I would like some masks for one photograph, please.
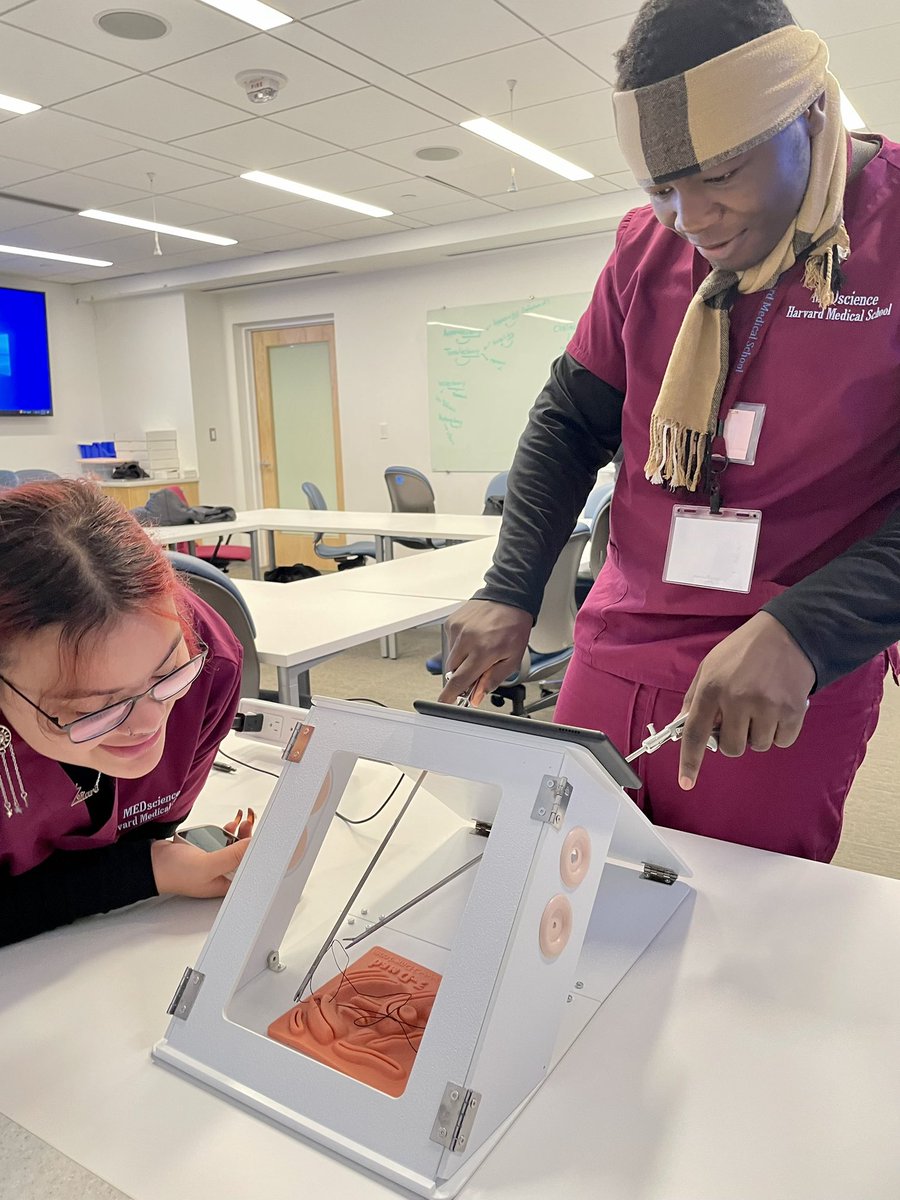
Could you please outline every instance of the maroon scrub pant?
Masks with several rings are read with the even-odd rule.
[[[885,673],[885,656],[880,656],[852,674],[814,694],[800,734],[793,746],[760,753],[748,749],[740,759],[707,752],[694,789],[684,792],[677,783],[679,746],[670,743],[633,764],[644,785],[640,791],[629,793],[655,824],[715,838],[816,860],[831,861],[841,834],[844,802],[877,723]],[[633,682],[594,668],[576,655],[569,665],[554,718],[559,723],[603,730],[624,755],[637,748],[646,736],[648,723],[660,729],[681,713],[683,694]]]

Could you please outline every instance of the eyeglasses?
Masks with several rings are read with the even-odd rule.
[[[0,679],[17,695],[49,721],[60,731],[66,733],[73,744],[80,744],[100,737],[114,730],[126,721],[139,701],[148,696],[158,703],[164,703],[184,692],[193,684],[202,670],[208,656],[208,647],[200,641],[201,652],[186,663],[159,679],[149,688],[139,694],[78,718],[67,724],[46,712],[26,696],[6,678],[0,674]]]

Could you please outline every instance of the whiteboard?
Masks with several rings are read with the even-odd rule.
[[[429,413],[432,470],[439,471],[498,472],[508,469],[532,404],[549,377],[550,364],[565,350],[591,297],[589,292],[434,310],[427,313]]]

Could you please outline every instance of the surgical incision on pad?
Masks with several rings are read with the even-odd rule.
[[[442,976],[381,947],[374,947],[349,967],[270,1024],[267,1034],[274,1039],[395,1098],[404,1092]]]

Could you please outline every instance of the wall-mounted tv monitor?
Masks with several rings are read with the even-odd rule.
[[[0,416],[52,416],[52,403],[45,293],[7,288],[0,288]]]

